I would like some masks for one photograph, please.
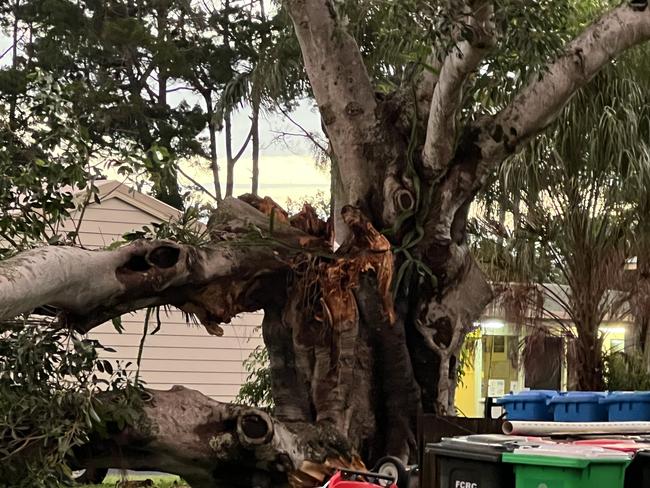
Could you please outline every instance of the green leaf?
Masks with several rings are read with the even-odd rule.
[[[119,317],[115,317],[111,320],[114,327],[117,332],[121,334],[125,330],[122,324],[122,321],[121,316],[117,316]]]
[[[113,373],[113,367],[110,361],[106,360],[103,361],[105,371],[110,375],[114,374]]]

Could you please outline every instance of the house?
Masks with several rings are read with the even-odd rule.
[[[200,391],[216,400],[227,402],[234,400],[247,375],[242,363],[256,347],[262,344],[260,327],[262,318],[262,313],[244,314],[233,319],[231,324],[223,326],[224,335],[220,337],[209,335],[202,326],[188,325],[181,311],[172,308],[167,312],[160,310],[161,328],[155,335],[146,335],[141,362],[140,377],[150,388],[167,389],[177,383]],[[99,190],[99,203],[91,199],[83,212],[77,211],[64,223],[61,230],[72,231],[79,227],[78,241],[89,250],[103,248],[120,239],[123,234],[140,229],[144,226],[168,221],[179,216],[179,211],[149,196],[134,190],[117,181],[104,180],[94,182]],[[135,365],[143,332],[145,312],[140,311],[120,318],[125,331],[120,334],[110,322],[93,329],[89,337],[97,339],[105,346],[115,349],[116,353],[102,352],[102,357],[124,363],[131,362]],[[149,329],[150,333],[155,327],[157,320],[153,319]]]
[[[483,417],[485,398],[498,396],[527,389],[567,390],[568,380],[566,357],[567,343],[566,330],[572,328],[572,321],[557,299],[567,300],[567,287],[552,284],[536,285],[543,301],[537,310],[528,310],[525,322],[556,332],[547,337],[526,355],[522,354],[524,341],[532,329],[521,324],[521,318],[509,317],[502,301],[496,300],[487,307],[480,320],[476,324],[477,328],[468,342],[471,346],[469,350],[463,378],[456,391],[456,405],[460,414],[472,417]],[[603,338],[603,352],[624,351],[626,338],[630,337],[631,318],[627,312],[627,304],[625,303],[616,315],[606,317],[599,327]]]

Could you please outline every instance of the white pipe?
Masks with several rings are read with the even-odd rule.
[[[505,421],[502,427],[503,433],[509,435],[554,435],[577,434],[650,434],[650,422],[565,422]]]

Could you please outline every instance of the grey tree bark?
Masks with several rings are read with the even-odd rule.
[[[336,161],[334,237],[308,206],[292,220],[271,200],[248,195],[239,199],[226,198],[210,221],[212,244],[201,249],[170,242],[143,241],[115,251],[92,252],[58,247],[41,248],[0,263],[0,320],[46,305],[57,307],[61,322],[85,331],[114,316],[154,304],[170,304],[195,315],[212,334],[239,312],[265,309],[263,334],[269,353],[277,417],[216,403],[186,389],[155,393],[142,415],[152,430],[133,426],[113,437],[124,446],[133,446],[130,464],[180,473],[195,486],[315,486],[336,465],[361,466],[357,453],[368,463],[385,454],[416,460],[415,421],[420,412],[453,413],[454,378],[459,350],[468,331],[492,296],[491,288],[468,250],[466,225],[470,204],[493,168],[551,121],[572,95],[605,64],[626,49],[650,38],[650,8],[638,13],[623,3],[588,27],[501,112],[458,128],[455,123],[465,82],[494,44],[491,2],[476,0],[466,22],[479,34],[473,43],[460,40],[443,56],[439,76],[424,75],[412,101],[404,94],[379,99],[375,94],[355,39],[347,32],[331,0],[286,0],[312,87]],[[411,110],[416,104],[428,113],[417,121],[427,128],[407,171]],[[406,213],[412,217],[389,240],[379,231],[395,226]],[[330,245],[333,238],[342,246],[334,252]]]

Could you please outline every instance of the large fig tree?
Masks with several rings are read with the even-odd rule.
[[[225,199],[209,221],[211,244],[199,247],[169,241],[143,240],[115,250],[95,252],[64,246],[41,247],[0,262],[0,320],[37,310],[56,311],[60,325],[85,331],[126,312],[157,305],[170,304],[194,316],[211,332],[240,312],[264,309],[263,334],[270,358],[274,416],[258,410],[219,403],[186,388],[148,392],[140,420],[88,445],[87,458],[96,466],[113,466],[120,455],[120,467],[168,471],[182,475],[193,486],[316,486],[334,465],[358,465],[388,453],[404,459],[416,459],[415,420],[420,412],[452,413],[458,352],[468,331],[492,296],[491,288],[467,249],[466,224],[471,203],[491,172],[523,144],[545,128],[575,93],[618,54],[650,38],[650,9],[638,2],[622,4],[605,13],[554,53],[548,64],[525,66],[520,62],[552,35],[528,25],[538,8],[550,12],[558,2],[541,2],[535,7],[512,1],[395,2],[387,11],[408,8],[413,26],[401,23],[389,37],[399,51],[399,37],[425,24],[433,39],[426,59],[407,59],[401,70],[391,68],[393,79],[409,81],[376,87],[377,71],[367,67],[374,54],[361,18],[377,22],[377,10],[387,2],[359,2],[361,13],[333,0],[285,0],[282,6],[290,15],[330,146],[334,178],[334,212],[330,226],[319,220],[309,207],[290,219],[272,200],[249,196]],[[480,80],[491,79],[501,95],[497,97]]]

